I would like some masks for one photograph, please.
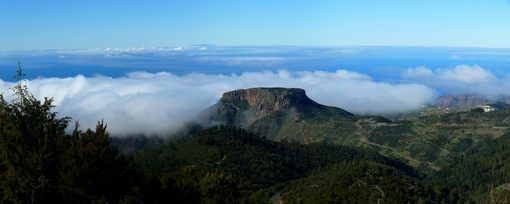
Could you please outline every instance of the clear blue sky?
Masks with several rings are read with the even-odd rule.
[[[0,0],[0,50],[91,48],[150,46],[181,46],[197,44],[239,45],[382,45],[495,47],[510,47],[510,4],[509,0],[387,0],[353,0],[349,1],[335,0],[190,0],[175,1],[148,0]]]

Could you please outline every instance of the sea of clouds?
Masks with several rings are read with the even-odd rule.
[[[495,99],[502,96],[510,96],[510,73],[499,77],[484,67],[477,65],[458,65],[451,68],[440,68],[434,70],[423,66],[405,69],[402,75],[406,80],[425,85],[436,90],[441,90],[446,93],[457,94],[473,94],[483,96],[491,99]]]
[[[113,135],[142,134],[165,136],[197,118],[204,110],[215,104],[224,92],[242,88],[263,87],[289,87],[305,89],[310,98],[322,104],[339,107],[357,114],[393,114],[416,110],[422,106],[433,103],[435,98],[443,94],[476,94],[492,98],[510,95],[510,78],[505,66],[510,60],[510,50],[495,49],[386,47],[241,47],[195,46],[189,47],[106,49],[32,51],[14,53],[0,53],[0,78],[5,80],[12,77],[17,59],[24,59],[27,73],[36,73],[27,82],[30,91],[38,98],[52,97],[60,116],[70,116],[85,128],[94,127],[98,120],[105,119]],[[8,99],[13,96],[9,89],[14,83],[0,80],[0,92]],[[351,68],[335,70],[331,67],[346,67]],[[287,67],[291,70],[279,70]],[[143,70],[138,73],[131,70]],[[84,64],[92,66],[83,68]]]
[[[416,110],[422,106],[433,103],[435,98],[441,94],[437,90],[451,90],[456,93],[475,94],[487,97],[508,96],[510,88],[510,77],[498,77],[483,67],[476,65],[459,65],[451,68],[431,69],[423,66],[405,69],[402,73],[403,80],[399,83],[377,81],[365,74],[342,69],[335,71],[289,71],[245,72],[241,74],[213,74],[193,73],[178,75],[167,72],[152,73],[146,72],[134,72],[115,78],[104,76],[85,77],[81,75],[64,78],[37,78],[26,81],[30,91],[38,98],[52,97],[56,106],[55,110],[62,116],[70,116],[84,128],[94,127],[98,120],[104,120],[108,123],[109,129],[113,135],[145,134],[165,136],[193,121],[206,109],[216,103],[224,92],[237,89],[257,87],[292,87],[305,89],[309,97],[322,104],[339,107],[357,114],[392,114]],[[15,83],[0,80],[0,92],[9,100],[13,97],[9,87],[13,87]]]
[[[436,91],[424,85],[410,83],[402,84],[394,84],[374,81],[371,77],[360,73],[344,70],[338,70],[333,72],[321,71],[289,71],[283,70],[275,72],[248,72],[230,75],[193,73],[182,75],[177,75],[167,72],[154,73],[142,72],[136,72],[130,73],[123,77],[114,78],[102,76],[86,77],[80,75],[66,78],[43,78],[33,79],[26,82],[31,92],[38,98],[53,97],[56,111],[62,116],[70,116],[85,128],[94,127],[98,120],[104,119],[108,124],[109,130],[115,135],[137,134],[164,135],[176,130],[197,117],[202,111],[216,103],[224,92],[236,89],[256,87],[293,87],[305,89],[309,97],[322,104],[340,107],[352,112],[360,114],[384,114],[414,110],[425,104],[430,103],[437,95]],[[0,90],[7,99],[13,96],[8,87],[14,86],[13,82],[0,81]]]

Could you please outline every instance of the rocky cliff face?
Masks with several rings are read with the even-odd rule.
[[[376,116],[357,116],[341,108],[322,105],[314,101],[308,97],[303,89],[295,88],[251,88],[231,91],[224,93],[220,100],[212,107],[207,110],[204,114],[204,125],[207,126],[223,124],[223,125],[240,127],[271,140],[280,141],[289,141],[298,142],[303,144],[316,143],[322,143],[353,144],[358,143],[365,130],[372,129],[392,122],[384,117]]]
[[[206,112],[206,125],[215,125],[222,124],[230,126],[242,127],[252,132],[273,140],[280,140],[297,141],[303,143],[318,142],[322,142],[326,140],[334,140],[348,136],[354,135],[355,128],[356,116],[340,108],[327,106],[317,103],[308,97],[303,89],[293,88],[251,88],[249,89],[243,89],[226,92],[218,102]],[[324,128],[330,128],[325,131]]]
[[[254,121],[265,117],[283,110],[299,107],[312,106],[320,106],[320,105],[307,97],[305,92],[303,89],[293,88],[289,89],[285,88],[253,88],[249,89],[242,89],[224,93],[220,101],[221,103],[244,104],[248,106],[251,113],[250,120]]]

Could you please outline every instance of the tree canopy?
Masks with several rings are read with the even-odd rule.
[[[99,122],[95,130],[80,131],[77,123],[73,134],[65,134],[71,118],[65,117],[59,118],[57,113],[53,111],[52,99],[46,98],[41,102],[29,92],[24,80],[21,65],[19,65],[16,77],[19,81],[12,89],[15,98],[9,102],[0,94],[0,197],[4,202],[21,203],[48,203],[58,201],[78,202],[89,201],[111,201],[123,199],[131,192],[125,184],[131,180],[126,178],[129,171],[128,160],[124,157],[114,148],[110,146],[110,140],[105,123]]]

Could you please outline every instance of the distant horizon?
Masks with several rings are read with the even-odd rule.
[[[504,50],[506,49],[510,49],[510,47],[494,47],[472,46],[452,46],[430,45],[305,45],[307,44],[299,45],[300,44],[292,45],[281,44],[271,45],[267,44],[253,45],[246,44],[226,45],[216,44],[198,43],[200,44],[180,45],[172,45],[150,46],[135,46],[113,47],[88,47],[66,48],[49,48],[31,49],[9,50],[0,50],[0,53],[22,52],[41,51],[56,51],[79,50],[89,50],[100,49],[105,50],[109,49],[112,51],[121,51],[121,49],[143,49],[166,48],[186,48],[203,46],[220,47],[279,47],[314,48],[347,48],[351,47],[356,48],[375,48],[379,47],[384,48],[384,47],[405,48],[441,48],[464,49],[500,49]]]

